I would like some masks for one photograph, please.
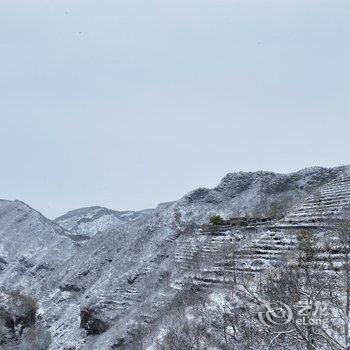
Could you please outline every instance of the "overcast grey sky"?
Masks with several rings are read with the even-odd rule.
[[[51,218],[80,206],[103,205],[117,210],[149,208],[160,202],[176,199],[196,186],[215,186],[227,172],[260,169],[287,172],[312,165],[332,166],[349,163],[350,95],[350,1],[296,0],[157,0],[2,0],[0,11],[0,153],[1,159],[0,198],[23,200]]]

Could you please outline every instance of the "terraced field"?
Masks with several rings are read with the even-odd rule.
[[[188,279],[196,285],[207,287],[229,285],[243,278],[256,276],[268,267],[281,265],[285,260],[295,259],[296,249],[298,242],[298,232],[302,229],[311,231],[317,240],[324,243],[320,246],[315,246],[313,261],[307,262],[322,270],[337,269],[343,258],[344,252],[335,239],[331,239],[335,228],[343,219],[350,208],[350,175],[347,171],[316,191],[313,195],[308,197],[281,220],[277,222],[237,229],[228,225],[215,227],[205,226],[198,228],[193,236],[183,239],[179,242],[175,253],[175,257],[181,271],[185,272],[183,279],[176,281],[175,286],[181,286]],[[331,244],[326,246],[326,241]]]

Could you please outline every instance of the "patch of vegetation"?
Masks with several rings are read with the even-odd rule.
[[[219,215],[213,215],[215,216],[211,216],[209,219],[210,223],[214,225],[219,225],[223,224],[223,220],[224,221],[222,217]]]
[[[269,218],[278,220],[282,218],[287,214],[287,210],[288,206],[286,202],[281,203],[275,202],[273,202],[268,205],[267,211],[266,213]]]
[[[305,261],[312,261],[313,258],[315,253],[314,248],[315,250],[315,244],[316,244],[314,235],[312,231],[305,229],[303,229],[298,232],[297,238],[298,242],[298,247],[300,254],[301,252],[301,256],[300,258]]]

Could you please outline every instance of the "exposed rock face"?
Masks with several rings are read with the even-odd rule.
[[[13,331],[15,326],[15,323],[13,319],[11,314],[5,309],[8,307],[1,306],[0,309],[0,318],[1,326]]]
[[[176,275],[181,274],[175,255],[177,244],[193,234],[193,225],[206,222],[210,214],[215,213],[226,217],[245,214],[265,213],[271,203],[286,203],[292,207],[318,188],[337,176],[343,169],[310,168],[293,174],[283,175],[265,172],[228,174],[215,189],[197,189],[176,202],[165,203],[158,206],[157,210],[140,212],[117,212],[97,207],[80,209],[69,213],[52,222],[21,202],[0,201],[0,289],[6,291],[19,290],[37,300],[42,324],[50,328],[52,339],[50,350],[74,349],[93,350],[130,349],[130,343],[155,330],[175,298],[181,293],[181,288],[174,284]],[[88,240],[77,242],[75,235],[89,236]],[[4,308],[4,323],[9,325],[9,319]]]
[[[97,318],[93,315],[93,311],[88,309],[83,309],[80,316],[81,322],[81,327],[85,329],[87,332],[87,334],[97,335],[98,334],[104,333],[109,327],[107,323]]]
[[[37,323],[37,303],[33,298],[16,293],[11,293],[9,294],[1,294],[0,301],[0,331],[1,335],[0,340],[0,349],[5,348],[3,349],[35,350],[39,349],[43,350],[48,349],[51,341],[48,331],[43,328],[39,321]]]
[[[11,325],[13,329],[19,326],[22,328],[26,328],[31,327],[35,324],[37,309],[37,305],[35,300],[29,297],[22,295],[18,293],[13,293],[9,294],[2,294],[0,302],[0,307],[2,311],[2,315],[4,316],[5,324],[7,326]],[[11,321],[9,324],[9,318],[10,317]]]

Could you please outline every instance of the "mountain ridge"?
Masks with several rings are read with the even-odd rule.
[[[107,225],[102,225],[100,219],[115,213],[123,215],[130,212],[116,212],[105,208],[97,207],[78,209],[61,216],[58,221],[68,220],[75,225],[81,220],[78,234],[84,233],[83,227],[88,229],[89,240],[78,242],[73,239],[74,231],[67,236],[67,230],[47,218],[43,224],[38,212],[20,202],[0,201],[0,248],[7,252],[0,273],[0,292],[18,291],[38,300],[41,322],[50,331],[52,338],[50,350],[74,349],[91,350],[129,349],[140,329],[147,330],[144,341],[151,346],[153,341],[150,335],[159,332],[159,321],[162,314],[169,311],[172,304],[180,294],[184,292],[177,281],[185,278],[176,261],[175,253],[180,242],[191,244],[189,238],[196,238],[202,224],[207,222],[210,215],[219,214],[225,217],[244,214],[265,215],[267,205],[288,200],[293,208],[306,197],[342,174],[347,168],[323,168],[317,167],[290,174],[275,174],[270,172],[228,173],[214,189],[197,189],[190,192],[177,201],[161,204],[155,209],[137,216],[132,220],[110,220]]]

